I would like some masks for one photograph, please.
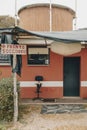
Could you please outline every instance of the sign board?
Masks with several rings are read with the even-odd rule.
[[[1,44],[1,54],[13,54],[22,55],[26,55],[26,45],[12,44]]]

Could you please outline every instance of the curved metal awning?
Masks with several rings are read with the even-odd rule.
[[[70,31],[66,31],[52,32],[40,32],[32,31],[28,31],[19,27],[15,27],[11,28],[6,28],[0,29],[0,32],[1,36],[3,34],[11,35],[22,36],[34,36],[43,38],[48,39],[55,41],[57,41],[57,43],[59,42],[63,43],[61,42],[66,43],[70,43],[83,42],[87,42],[87,29],[78,30]]]

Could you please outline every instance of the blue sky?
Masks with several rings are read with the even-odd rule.
[[[56,0],[51,0],[52,3],[55,3],[67,6],[73,9],[74,11],[75,9],[75,5],[76,1],[77,1],[77,12],[76,10],[77,18],[77,29],[80,28],[87,28],[87,19],[86,15],[87,11],[87,0]],[[48,2],[47,3],[51,1],[49,0],[44,1],[46,0],[0,0],[1,1],[0,4],[1,2],[0,7],[0,15],[6,15],[15,16],[15,1],[17,1],[17,10],[18,10],[22,7],[29,4],[38,3],[42,3],[46,2],[44,3]]]

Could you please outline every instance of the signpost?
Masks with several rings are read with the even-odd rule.
[[[26,45],[12,44],[1,44],[1,54],[12,54],[13,56],[13,68],[15,68],[16,64],[16,55],[25,55],[26,53]],[[14,82],[13,80],[14,90],[14,124],[18,119],[18,99],[17,86],[16,72],[14,73],[13,74],[13,78]]]

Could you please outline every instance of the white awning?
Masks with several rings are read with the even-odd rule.
[[[66,56],[69,55],[71,55],[77,53],[81,51],[81,44],[79,43],[73,43],[75,44],[71,43],[72,44],[60,43],[55,42],[51,44],[51,51],[53,51],[55,53]]]
[[[48,48],[29,48],[28,50],[29,54],[48,54]]]

